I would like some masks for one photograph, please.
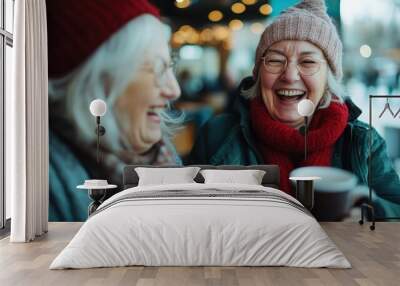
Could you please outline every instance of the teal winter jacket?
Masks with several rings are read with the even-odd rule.
[[[202,128],[193,148],[188,160],[188,164],[237,165],[251,165],[264,164],[263,158],[257,149],[249,118],[249,100],[240,95],[240,92],[253,85],[252,78],[245,78],[239,87],[232,112],[219,115],[209,120]],[[349,109],[349,119],[346,129],[335,145],[332,160],[332,166],[350,171],[357,176],[360,184],[368,185],[369,131],[369,126],[357,119],[362,112],[349,98],[345,102]],[[371,186],[377,196],[374,200],[378,217],[387,217],[400,216],[400,182],[398,174],[396,173],[388,156],[384,139],[373,128],[371,135],[372,139]]]
[[[84,154],[81,154],[58,135],[54,131],[50,129],[49,134],[49,221],[85,221],[88,216],[88,207],[92,200],[88,196],[87,190],[82,189],[80,190],[76,188],[79,185],[83,184],[85,180],[92,178],[102,178],[110,180],[104,175],[98,175],[104,173],[103,169],[97,167],[96,162],[90,163],[91,159],[84,157]],[[175,161],[177,165],[182,165],[181,160],[173,149]],[[121,190],[123,186],[119,186],[117,190]]]

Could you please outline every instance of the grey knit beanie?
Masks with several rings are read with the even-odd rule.
[[[267,26],[260,39],[256,52],[255,65],[253,69],[253,76],[256,81],[259,68],[261,62],[261,58],[269,47],[275,43],[284,40],[303,40],[311,42],[322,50],[335,76],[339,81],[342,77],[342,44],[338,34],[336,28],[327,14],[324,0],[304,0],[295,6],[289,8],[281,13],[274,22]]]

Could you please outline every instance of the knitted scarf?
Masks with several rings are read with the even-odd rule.
[[[97,150],[96,147],[96,137],[93,131],[93,137],[88,140],[81,136],[76,124],[71,119],[67,117],[66,113],[57,113],[55,108],[50,108],[50,128],[63,142],[71,148],[79,160],[89,171],[91,178],[98,179],[107,179],[109,183],[117,184],[118,186],[122,186],[122,178],[123,168],[127,165],[135,164],[154,165],[177,165],[176,152],[172,143],[166,138],[154,144],[152,148],[143,154],[138,154],[133,150],[132,146],[124,146],[119,150],[114,150],[110,147],[113,140],[121,140],[121,138],[115,138],[106,133],[101,140],[100,149],[100,154],[101,162],[100,167],[96,161]]]
[[[320,109],[314,114],[309,127],[307,141],[307,160],[304,160],[304,153],[305,145],[304,136],[298,130],[273,119],[268,112],[261,98],[257,97],[250,102],[250,116],[252,128],[258,141],[258,145],[265,163],[270,164],[276,164],[280,166],[281,189],[287,193],[293,195],[289,180],[289,173],[295,168],[305,166],[330,166],[335,143],[343,133],[348,120],[348,109],[346,105],[332,102],[328,108]]]

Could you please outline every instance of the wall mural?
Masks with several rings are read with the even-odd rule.
[[[276,164],[280,166],[281,190],[295,196],[297,177],[317,177],[312,213],[320,220],[343,220],[353,216],[354,207],[368,201],[368,182],[373,190],[373,200],[376,218],[400,216],[400,181],[392,160],[387,151],[385,141],[376,130],[369,133],[368,124],[360,120],[363,112],[343,90],[342,41],[322,2],[316,1],[314,5],[301,3],[272,20],[263,34],[258,33],[254,48],[250,49],[252,62],[247,62],[247,77],[229,81],[229,57],[233,34],[232,29],[216,28],[200,31],[184,26],[172,33],[170,27],[161,21],[158,9],[144,0],[108,1],[47,1],[49,61],[50,163],[50,199],[49,220],[54,221],[83,221],[87,219],[88,207],[92,200],[88,196],[84,182],[93,184],[91,195],[96,204],[121,190],[123,166],[134,164],[153,165],[187,165],[191,164],[242,165]],[[303,14],[301,30],[293,30],[289,20]],[[218,72],[212,81],[203,71],[208,68],[214,72],[214,66]],[[368,181],[368,160],[371,153],[374,168]],[[96,185],[109,187],[105,196],[95,191]],[[171,50],[181,55],[181,65],[174,69],[176,62]],[[185,43],[186,35],[195,35],[194,41]],[[314,34],[303,35],[313,27],[317,27]],[[277,32],[283,25],[288,25],[287,29]]]

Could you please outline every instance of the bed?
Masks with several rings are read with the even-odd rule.
[[[279,190],[279,167],[271,165],[245,166],[210,166],[200,165],[201,170],[217,169],[222,170],[265,170],[260,185],[255,185],[232,183],[205,183],[202,175],[198,173],[193,183],[146,185],[138,185],[139,177],[136,171],[138,166],[127,166],[123,173],[124,190],[106,200],[84,224],[72,240],[50,265],[50,269],[109,267],[136,265],[153,266],[276,266],[309,267],[350,268],[350,264],[343,254],[330,239],[312,215],[295,199]]]

